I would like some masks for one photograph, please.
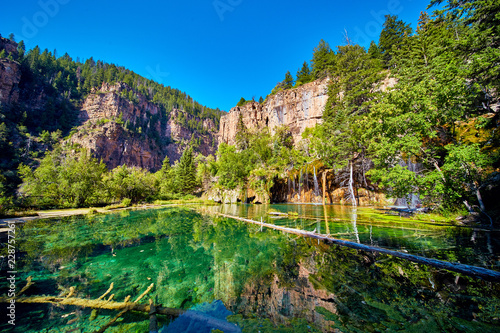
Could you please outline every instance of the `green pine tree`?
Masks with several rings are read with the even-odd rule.
[[[25,50],[25,44],[23,40],[21,40],[18,44],[18,45],[17,49],[19,54],[19,57],[21,60],[24,56],[26,48]]]
[[[382,55],[379,48],[375,42],[373,41],[371,41],[370,46],[368,50],[368,55],[369,55],[371,59],[381,59],[382,57]]]
[[[188,147],[183,153],[176,168],[176,184],[177,190],[181,193],[188,194],[193,193],[197,185],[196,180],[196,167],[194,161],[193,152],[192,147]]]
[[[314,79],[318,79],[323,78],[327,76],[332,65],[334,60],[333,56],[334,54],[331,49],[328,43],[327,43],[322,39],[319,43],[317,47],[313,51],[313,58],[311,61],[312,70],[312,74]]]
[[[237,104],[237,106],[243,106],[245,104],[246,100],[242,97],[241,98]]]
[[[397,16],[389,15],[385,15],[386,21],[384,22],[383,29],[380,35],[379,43],[379,47],[386,67],[388,67],[394,53],[394,49],[398,49],[401,45],[404,38],[410,36],[412,32],[410,25],[405,23],[401,20],[397,20]]]
[[[240,150],[244,150],[248,148],[249,148],[250,142],[250,135],[243,121],[243,118],[240,112],[236,129],[236,134],[235,138],[236,142],[236,147]]]
[[[293,87],[294,85],[294,80],[290,72],[291,71],[287,71],[286,75],[285,76],[284,84],[283,85],[284,89],[289,89]]]
[[[374,89],[381,78],[380,72],[381,68],[380,61],[371,58],[360,45],[338,46],[337,59],[332,75],[336,79],[331,82],[328,89],[328,99],[324,114],[324,123],[317,127],[316,138],[314,145],[319,155],[327,165],[337,168],[345,167],[347,162],[364,150],[363,134],[364,126],[362,125],[363,117],[370,111],[370,107],[376,96]]]
[[[296,78],[297,85],[304,84],[310,82],[312,79],[311,71],[307,62],[306,60],[303,64],[302,68],[297,71]]]

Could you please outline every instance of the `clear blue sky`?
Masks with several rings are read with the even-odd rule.
[[[314,48],[322,38],[333,47],[344,44],[344,30],[351,39],[367,48],[371,39],[377,41],[382,27],[384,13],[397,14],[401,19],[415,27],[421,11],[425,10],[430,0],[354,0],[344,1],[322,0],[297,1],[247,0],[133,0],[24,0],[20,1],[2,0],[0,8],[0,33],[5,37],[14,32],[17,41],[24,39],[29,49],[38,44],[42,49],[57,50],[59,57],[66,52],[75,59],[85,60],[90,57],[126,67],[141,75],[186,92],[202,104],[227,111],[236,104],[241,97],[247,99],[265,97],[289,69],[293,76],[305,60],[310,61]]]

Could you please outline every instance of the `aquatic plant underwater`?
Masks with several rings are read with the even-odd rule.
[[[244,332],[265,331],[316,332],[338,329],[344,332],[406,331],[451,332],[494,332],[499,330],[500,306],[500,285],[388,256],[354,250],[294,236],[225,218],[215,217],[184,206],[159,209],[124,211],[112,214],[30,221],[19,232],[18,291],[24,286],[27,277],[32,275],[34,283],[25,293],[26,297],[37,295],[66,295],[73,285],[77,297],[94,299],[102,295],[113,282],[113,300],[120,302],[129,295],[136,297],[154,283],[154,287],[141,303],[151,299],[165,307],[189,310]],[[320,219],[321,206],[282,205],[272,206],[277,210],[299,212],[296,216],[274,219],[265,214],[270,207],[250,208],[244,205],[213,208],[271,222],[311,230],[315,228],[349,239],[450,260],[459,260],[498,270],[499,243],[489,233],[423,221],[386,218],[371,220],[369,211],[357,210],[354,231],[352,211],[340,213],[333,206],[328,213],[329,222]],[[19,304],[17,309],[22,316],[14,332],[66,332],[72,330],[84,332],[97,331],[116,315],[116,311],[47,304]],[[108,328],[107,332],[148,332],[149,316],[140,313],[128,312]],[[178,331],[179,327],[200,331],[201,324],[188,316],[177,318],[157,315],[160,332]],[[2,280],[0,294],[4,294],[7,284]],[[3,323],[1,330],[12,329]]]

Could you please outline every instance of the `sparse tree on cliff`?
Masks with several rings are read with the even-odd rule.
[[[313,79],[318,79],[323,78],[327,76],[331,67],[333,63],[333,53],[328,43],[327,44],[324,40],[320,40],[319,44],[313,51],[313,59],[311,60],[312,70]]]
[[[244,105],[246,101],[245,98],[241,97],[241,98],[237,104],[237,106],[242,106]]]
[[[311,81],[312,79],[311,71],[307,62],[308,61],[305,61],[301,69],[297,71],[296,77],[296,81],[297,85],[299,85],[307,83]]]
[[[286,75],[285,76],[284,85],[284,89],[288,89],[292,88],[294,84],[294,80],[290,72],[291,71],[287,71]]]

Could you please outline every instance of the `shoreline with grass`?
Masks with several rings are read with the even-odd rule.
[[[0,216],[0,232],[5,231],[1,228],[8,223],[23,223],[30,220],[72,216],[83,215],[104,214],[111,213],[122,210],[145,209],[150,209],[189,204],[201,204],[212,205],[215,203],[199,199],[191,199],[161,200],[157,200],[152,203],[145,203],[132,205],[130,201],[124,199],[122,202],[102,207],[67,208],[59,208],[43,210],[16,211],[4,216]]]

